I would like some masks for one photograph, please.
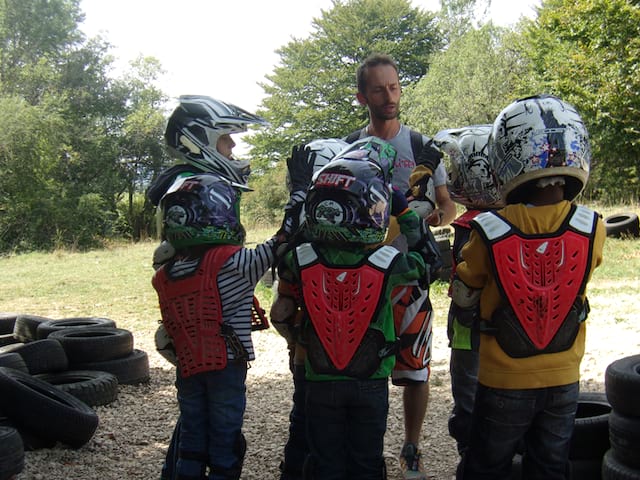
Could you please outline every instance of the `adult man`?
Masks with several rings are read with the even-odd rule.
[[[432,175],[435,194],[435,208],[430,213],[428,208],[423,218],[428,225],[437,226],[449,224],[456,217],[456,207],[449,195],[446,185],[446,171],[441,161],[437,163],[437,168],[432,169],[421,166],[412,149],[411,130],[400,122],[398,117],[401,93],[397,64],[390,56],[382,54],[374,54],[365,59],[358,68],[356,73],[358,90],[356,96],[360,104],[367,107],[369,114],[369,124],[360,131],[358,137],[375,136],[387,141],[396,148],[398,154],[393,170],[393,185],[404,192],[411,190],[410,200],[423,200],[419,196],[421,189],[426,188],[428,177]],[[405,437],[400,457],[400,463],[405,479],[427,480],[422,465],[419,444],[422,425],[425,417],[429,395],[429,369],[428,364],[421,371],[397,368],[392,375],[394,384],[404,386],[403,397]],[[428,325],[429,331],[422,332],[424,337],[428,338],[430,351],[430,320],[431,310],[427,292],[425,292],[423,302],[429,310],[424,325]],[[423,136],[421,141],[425,146],[419,157],[428,157],[434,154],[428,138]],[[401,247],[402,237],[393,240],[394,245]]]

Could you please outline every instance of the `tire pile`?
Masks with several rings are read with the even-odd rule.
[[[133,335],[129,330],[118,328],[112,319],[96,317],[66,318],[58,320],[32,315],[0,314],[0,480],[9,480],[24,469],[24,451],[53,447],[58,443],[77,449],[89,442],[98,427],[99,419],[93,407],[107,405],[117,399],[119,384],[134,385],[149,382],[149,362],[146,352],[134,348]]]
[[[612,410],[609,420],[609,432],[610,448],[604,456],[602,467],[602,480],[640,480],[640,355],[633,355],[616,360],[608,366],[605,372],[605,386],[607,397],[611,405]]]

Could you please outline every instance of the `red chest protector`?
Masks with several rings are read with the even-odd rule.
[[[580,321],[584,320],[580,311],[574,320],[576,301],[584,292],[591,262],[592,240],[598,214],[584,207],[574,205],[562,227],[552,235],[526,235],[498,214],[489,211],[479,215],[471,222],[487,242],[497,284],[503,297],[507,299],[509,308],[498,308],[492,319],[499,329],[497,335],[500,344],[511,356],[520,357],[565,350],[573,343]],[[524,333],[530,349],[507,351],[519,342],[510,336],[515,332]],[[508,347],[502,346],[505,339]],[[508,329],[514,330],[510,335]]]
[[[344,371],[352,360],[377,314],[386,280],[386,274],[399,252],[394,247],[386,246],[377,249],[359,265],[344,267],[334,267],[325,265],[320,261],[317,253],[310,244],[303,244],[296,248],[296,257],[300,270],[304,303],[311,322],[323,348],[334,367],[339,371]],[[311,356],[317,354],[310,351]]]
[[[225,369],[227,362],[227,348],[225,340],[221,335],[221,326],[223,322],[221,301],[217,285],[217,275],[221,267],[241,246],[224,245],[211,248],[191,269],[185,268],[191,273],[178,277],[175,273],[171,277],[167,272],[169,264],[157,270],[151,281],[158,294],[163,323],[167,332],[173,338],[181,374],[185,377],[201,372]]]

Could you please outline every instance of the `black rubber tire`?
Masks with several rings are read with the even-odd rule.
[[[28,368],[22,356],[18,353],[12,352],[7,352],[9,353],[0,354],[0,367],[12,368],[20,371],[24,373],[29,373]]]
[[[24,449],[24,451],[32,451],[47,448],[54,448],[56,444],[56,440],[47,440],[43,439],[37,435],[25,428],[16,426],[7,416],[0,416],[0,426],[4,426],[13,428],[17,430],[21,437]]]
[[[621,414],[634,417],[640,417],[640,403],[638,400],[640,397],[640,354],[626,357],[617,360],[611,363],[605,370],[605,387],[608,400],[613,409]]]
[[[602,458],[596,458],[594,459],[571,460],[571,471],[570,480],[601,480]]]
[[[640,470],[634,469],[623,464],[614,457],[612,452],[610,449],[604,456],[602,464],[602,480],[640,480]]]
[[[78,317],[76,318],[68,318],[44,322],[38,325],[36,334],[39,339],[49,338],[48,337],[51,333],[69,328],[84,327],[101,327],[116,328],[116,324],[114,320],[108,318],[98,317]]]
[[[143,383],[147,383],[150,379],[149,361],[147,353],[141,350],[136,349],[129,355],[122,358],[98,362],[92,362],[77,364],[73,364],[69,367],[75,370],[96,370],[108,372],[116,376],[118,380],[119,384],[132,385]]]
[[[106,405],[116,400],[118,395],[118,380],[114,375],[107,372],[87,370],[69,370],[69,371],[36,375],[36,377],[53,385],[61,390],[70,394],[92,407]]]
[[[24,469],[24,446],[20,435],[17,430],[11,427],[4,426],[0,426],[0,480],[10,480]]]
[[[630,417],[622,415],[615,411],[612,411],[609,422],[609,431],[612,454],[621,463],[629,467],[640,470],[640,417]]]
[[[75,327],[64,329],[51,333],[48,338],[57,340],[62,344],[70,363],[76,364],[80,363],[105,361],[125,357],[132,353],[134,340],[131,332],[127,329],[99,327]]]
[[[3,393],[0,397],[0,408],[18,427],[23,426],[30,431],[46,440],[59,441],[73,448],[79,448],[87,443],[91,439],[97,428],[99,420],[97,414],[87,405],[68,393],[62,391],[50,384],[34,377],[12,369],[0,368],[0,389]]]
[[[610,447],[608,431],[609,425],[609,417],[611,410],[611,406],[608,401],[605,392],[580,392],[569,454],[569,458],[573,460],[587,460],[596,459],[601,460],[604,454]]]
[[[45,339],[33,341],[28,343],[20,344],[13,349],[13,353],[18,353],[23,359],[28,369],[29,373],[33,375],[43,373],[63,371],[68,368],[69,362],[63,346],[56,339]]]
[[[17,343],[19,342],[12,333],[8,333],[6,334],[1,334],[0,337],[0,347]]]
[[[8,334],[12,334],[14,330],[16,317],[20,314],[9,312],[0,312],[0,335]]]
[[[13,334],[20,342],[28,342],[37,340],[37,328],[40,323],[52,320],[51,318],[33,315],[21,315],[16,316]]]
[[[640,222],[637,214],[633,213],[620,213],[604,218],[604,224],[607,236],[616,238],[625,237],[632,237],[637,238],[640,234]]]

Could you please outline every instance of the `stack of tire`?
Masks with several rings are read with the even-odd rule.
[[[612,407],[609,423],[609,430],[610,448],[604,456],[602,467],[602,480],[640,480],[640,355],[633,355],[616,360],[608,366],[605,372],[605,386],[607,397]]]
[[[119,384],[135,385],[149,381],[149,367],[147,353],[133,348],[133,336],[131,332],[117,327],[112,319],[93,317],[71,318],[58,320],[32,315],[0,314],[0,406],[0,480],[8,479],[23,469],[24,463],[24,451],[53,447],[59,442],[73,448],[81,448],[93,437],[99,422],[98,416],[92,407],[107,405],[117,399]]]

